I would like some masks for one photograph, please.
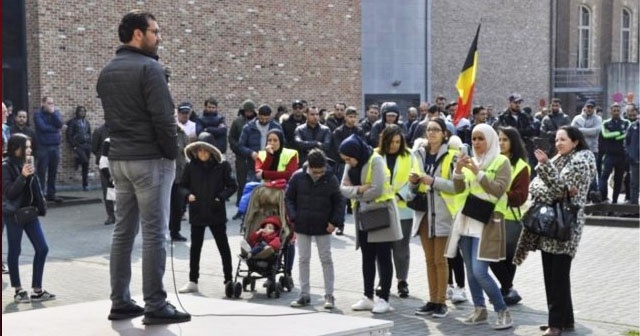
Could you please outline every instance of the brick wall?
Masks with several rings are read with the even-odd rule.
[[[250,98],[259,103],[269,103],[274,109],[281,103],[289,108],[292,99],[303,98],[318,106],[331,107],[337,100],[359,106],[361,89],[360,72],[360,35],[361,25],[360,2],[355,0],[330,2],[306,0],[286,1],[220,1],[174,0],[137,1],[134,6],[123,4],[132,2],[85,0],[26,0],[30,106],[36,108],[42,95],[51,95],[67,121],[72,116],[76,105],[85,105],[89,111],[88,117],[94,128],[102,124],[102,109],[94,87],[100,70],[112,57],[118,44],[117,27],[122,16],[131,9],[150,10],[158,20],[163,40],[159,54],[162,62],[172,67],[171,85],[174,101],[191,100],[199,113],[205,100],[212,95],[218,98],[220,110],[226,115],[230,124],[243,100]],[[59,180],[59,184],[78,185],[80,175],[71,168],[72,163],[70,149],[64,144]]]

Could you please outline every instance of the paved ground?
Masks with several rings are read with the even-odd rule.
[[[375,316],[367,312],[351,312],[350,307],[361,295],[360,253],[354,249],[354,227],[349,216],[345,236],[334,236],[333,247],[336,272],[336,314],[342,314],[392,320],[395,324],[393,335],[539,335],[537,325],[546,324],[547,313],[539,252],[532,254],[518,271],[514,284],[524,298],[522,303],[512,308],[515,327],[507,331],[495,332],[486,325],[471,327],[463,325],[459,320],[473,309],[469,302],[457,305],[449,303],[450,315],[442,319],[425,318],[414,315],[414,311],[427,297],[427,285],[424,258],[419,240],[414,238],[411,243],[412,260],[409,280],[411,295],[409,299],[401,299],[394,295],[390,301],[396,312]],[[620,228],[587,226],[572,270],[572,287],[577,329],[574,335],[624,335],[629,331],[638,331],[640,323],[639,284],[640,237],[638,228]],[[7,274],[2,276],[2,314],[105,299],[109,296],[108,255],[112,227],[102,225],[105,218],[103,206],[95,203],[52,208],[43,220],[50,250],[45,272],[44,287],[59,296],[57,300],[38,304],[15,304],[12,297],[13,293]],[[204,297],[224,298],[220,260],[213,239],[209,236],[205,241],[201,265],[200,292]],[[175,244],[172,258],[168,258],[165,285],[170,293],[188,280],[188,258],[189,242]],[[297,297],[297,288],[291,293],[284,293],[280,299],[267,299],[264,288],[258,285],[256,293],[242,293],[241,300],[268,305],[286,305]],[[315,251],[312,260],[312,295],[316,303],[312,309],[321,309],[322,287],[322,273]],[[24,238],[21,262],[22,283],[28,285],[30,281],[33,252],[28,240]],[[138,239],[133,262],[134,266],[132,289],[136,299],[141,302],[140,239]],[[232,251],[239,252],[239,221],[230,221],[227,226]],[[63,195],[92,199],[98,197],[97,191],[84,192],[67,192]],[[189,236],[189,223],[183,222],[183,235]],[[228,207],[229,216],[236,212],[231,202]],[[6,248],[3,237],[3,260],[6,260]],[[38,321],[38,323],[55,323],[55,321]],[[234,270],[238,259],[234,254]],[[106,318],[107,311],[97,318]]]

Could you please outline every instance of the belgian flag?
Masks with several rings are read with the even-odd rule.
[[[479,24],[474,38],[463,67],[456,84],[456,88],[459,95],[457,108],[453,120],[454,125],[457,125],[460,119],[468,117],[470,113],[475,83],[476,72],[478,64],[478,57],[477,44],[481,25]]]

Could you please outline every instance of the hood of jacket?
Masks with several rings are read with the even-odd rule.
[[[196,141],[186,146],[184,150],[185,155],[189,160],[193,160],[197,158],[197,153],[198,149],[203,148],[210,152],[213,158],[217,163],[221,163],[223,161],[222,154],[219,149],[215,147],[215,146],[203,141]]]

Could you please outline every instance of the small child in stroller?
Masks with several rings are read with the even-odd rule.
[[[241,241],[241,247],[243,252],[247,253],[247,260],[259,254],[264,251],[269,251],[263,253],[264,255],[268,254],[277,253],[281,247],[280,233],[281,227],[280,219],[276,216],[269,216],[264,219],[260,225],[259,229],[251,233],[248,237],[248,242],[244,240]]]

